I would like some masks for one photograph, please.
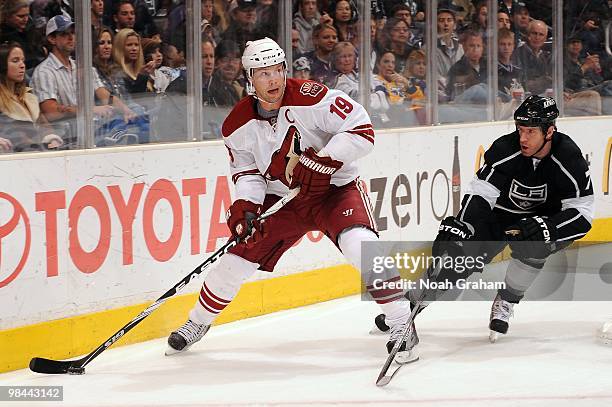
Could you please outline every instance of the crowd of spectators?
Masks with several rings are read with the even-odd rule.
[[[371,0],[371,22],[364,22],[359,12],[363,0],[287,0],[293,15],[291,23],[281,18],[281,0],[201,0],[203,126],[214,137],[218,137],[218,128],[228,110],[246,93],[240,57],[247,41],[268,37],[278,40],[282,27],[290,23],[292,48],[286,52],[295,78],[316,80],[359,99],[360,77],[368,75],[371,88],[368,103],[373,120],[380,126],[405,126],[425,124],[425,109],[432,90],[440,108],[441,121],[481,120],[485,105],[497,103],[508,111],[529,94],[550,95],[553,91],[552,0],[499,0],[496,27],[488,27],[488,2],[480,0],[439,0],[436,12],[437,34],[433,55],[425,55],[426,0]],[[187,9],[185,0],[91,0],[95,146],[185,140],[187,117],[186,106],[187,94],[186,45]],[[0,151],[24,151],[71,148],[76,138],[77,86],[75,52],[77,41],[74,25],[74,0],[0,0]],[[612,58],[605,52],[603,24],[612,14],[608,0],[577,0],[564,3],[564,75],[563,94],[567,113],[577,115],[612,114]],[[491,97],[487,59],[487,41],[496,30],[498,41],[498,94]],[[368,72],[359,72],[361,24],[369,24],[372,47]],[[428,62],[434,64],[437,79],[428,90],[426,74]]]

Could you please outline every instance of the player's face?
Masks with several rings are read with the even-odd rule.
[[[545,135],[540,127],[530,127],[517,125],[517,129],[519,133],[519,138],[522,155],[530,157],[537,153],[536,158],[541,158],[548,154],[550,150],[550,143],[548,143],[538,152],[545,140]],[[549,140],[552,136],[553,131],[554,133],[554,128],[550,127],[546,135],[546,140]]]
[[[258,98],[262,101],[271,104],[276,104],[281,102],[285,89],[285,70],[282,63],[267,67],[255,68],[252,77],[253,84]]]

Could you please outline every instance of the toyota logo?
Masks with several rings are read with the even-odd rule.
[[[30,224],[29,219],[22,205],[13,197],[3,192],[0,192],[0,206],[3,214],[10,214],[11,211],[6,208],[12,206],[12,212],[9,219],[5,222],[6,215],[0,216],[0,280],[0,288],[7,285],[17,277],[23,268],[27,260],[30,251],[31,237]],[[6,268],[12,269],[14,267],[13,271],[6,278],[2,279],[6,272]],[[18,263],[14,266],[14,260],[18,259],[19,250],[23,246]],[[22,233],[18,233],[23,219]]]

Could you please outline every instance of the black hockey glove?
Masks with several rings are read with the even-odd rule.
[[[557,229],[555,224],[545,217],[535,216],[528,218],[523,218],[516,224],[506,228],[505,233],[513,253],[513,257],[520,259],[544,259],[556,250]]]
[[[448,216],[440,223],[438,234],[432,246],[432,255],[436,256],[440,256],[445,253],[452,256],[461,255],[463,254],[463,242],[471,239],[474,233],[471,227],[467,224],[459,220],[452,216]]]

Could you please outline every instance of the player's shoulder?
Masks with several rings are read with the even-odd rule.
[[[288,78],[286,86],[283,104],[285,106],[311,106],[315,105],[325,98],[331,90],[328,87],[316,81],[295,79],[293,78]]]
[[[503,135],[495,140],[487,151],[486,154],[487,161],[491,164],[495,164],[503,162],[510,162],[513,157],[518,157],[520,152],[520,145],[518,133],[519,132],[516,131]]]
[[[551,153],[558,159],[564,161],[571,162],[577,159],[581,159],[583,158],[581,150],[571,137],[563,133],[555,132],[553,139]]]
[[[246,96],[239,101],[233,108],[224,121],[222,127],[222,133],[224,137],[229,137],[238,129],[245,125],[251,120],[257,119],[256,104],[255,99],[251,96]]]

